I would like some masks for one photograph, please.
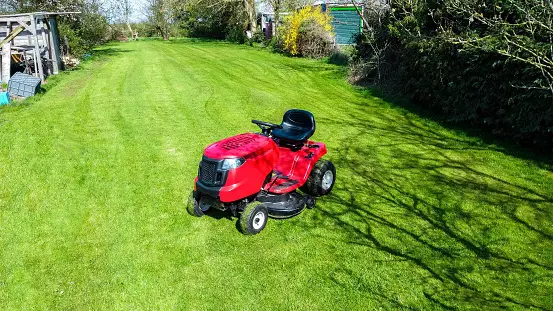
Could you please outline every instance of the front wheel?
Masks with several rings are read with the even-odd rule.
[[[206,203],[202,204],[202,202],[197,200],[196,198],[195,191],[192,191],[189,197],[188,196],[187,206],[187,210],[190,215],[198,217],[202,217],[204,214],[209,208],[209,206],[206,207]]]
[[[256,234],[260,232],[265,228],[268,218],[268,210],[262,203],[258,202],[254,202],[246,205],[245,210],[241,213],[239,221],[239,226],[242,232],[247,235],[252,235]]]
[[[312,170],[306,182],[300,189],[304,192],[315,197],[324,196],[331,192],[335,182],[336,176],[336,170],[334,165],[331,161],[320,159],[315,165]]]

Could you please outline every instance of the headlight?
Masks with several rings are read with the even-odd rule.
[[[241,158],[236,158],[232,159],[225,159],[223,162],[221,170],[226,170],[235,169],[241,166],[245,161],[245,159]]]

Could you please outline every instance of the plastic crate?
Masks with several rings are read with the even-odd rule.
[[[7,92],[0,92],[0,105],[4,105],[9,103],[10,101],[9,93]]]
[[[8,85],[8,91],[11,95],[25,98],[28,97],[33,96],[39,91],[41,84],[40,78],[18,72],[13,75],[9,80]]]

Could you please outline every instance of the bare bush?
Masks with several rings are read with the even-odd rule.
[[[319,58],[330,55],[334,50],[335,45],[333,34],[327,31],[319,24],[312,21],[306,21],[300,28],[298,38],[298,49],[301,55],[305,57]]]

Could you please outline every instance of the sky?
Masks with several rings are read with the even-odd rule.
[[[133,10],[131,20],[131,22],[140,22],[145,20],[146,18],[144,15],[144,11],[148,1],[146,0],[133,0],[129,1],[131,2]]]
[[[148,0],[130,0],[131,3],[133,8],[133,13],[131,18],[131,22],[140,22],[145,20],[146,18],[144,12],[148,2]],[[265,12],[269,9],[267,8],[263,5],[261,0],[255,0],[255,1],[257,5],[257,9]],[[110,0],[113,1],[118,1],[116,0]]]

